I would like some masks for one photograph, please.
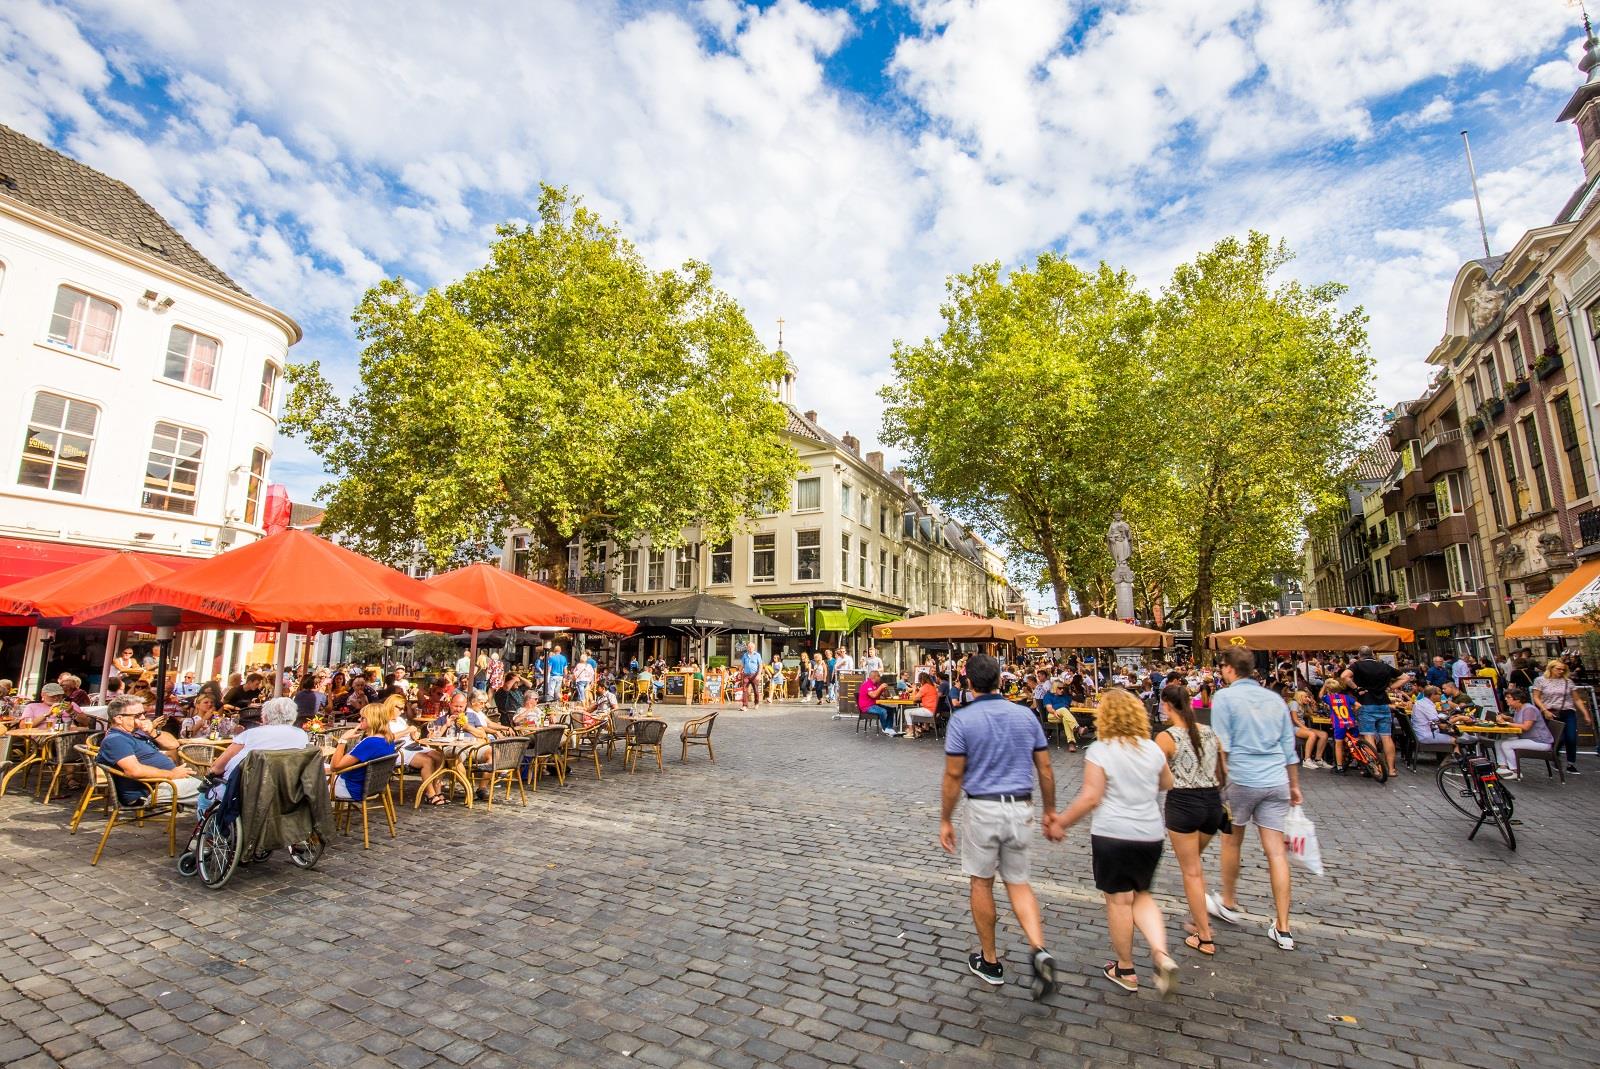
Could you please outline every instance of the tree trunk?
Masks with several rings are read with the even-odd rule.
[[[1041,552],[1045,558],[1048,577],[1055,600],[1059,619],[1066,620],[1069,615],[1069,585],[1052,535],[1047,525],[1041,525]]]
[[[1209,666],[1214,661],[1206,642],[1212,632],[1212,608],[1213,566],[1211,550],[1202,550],[1197,559],[1196,584],[1191,610],[1194,655],[1197,664]]]
[[[549,522],[540,523],[537,535],[539,542],[538,565],[546,570],[548,575],[548,585],[563,592],[567,591],[567,538]]]

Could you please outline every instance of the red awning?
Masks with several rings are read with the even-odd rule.
[[[108,557],[119,552],[115,549],[36,540],[6,538],[0,540],[0,590],[21,581],[54,573],[73,566]],[[127,555],[178,571],[205,558],[146,552],[132,552]],[[28,626],[36,622],[32,615],[0,615],[0,626]]]

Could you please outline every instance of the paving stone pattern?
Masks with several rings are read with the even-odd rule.
[[[1537,774],[1518,790],[1519,850],[1513,855],[1489,832],[1468,844],[1466,823],[1437,796],[1430,767],[1385,785],[1309,773],[1308,805],[1324,841],[1329,873],[1319,881],[1297,877],[1296,952],[1279,952],[1263,935],[1268,898],[1259,850],[1248,849],[1242,897],[1251,927],[1220,930],[1214,960],[1176,948],[1183,970],[1179,998],[1121,994],[1095,974],[1107,953],[1101,905],[1090,883],[1086,832],[1036,852],[1035,877],[1052,946],[1067,973],[1062,993],[1035,1005],[1022,985],[1025,944],[1002,906],[1007,987],[992,990],[964,971],[972,938],[959,866],[935,845],[940,747],[867,735],[812,706],[727,711],[717,729],[718,761],[669,759],[667,773],[578,770],[566,789],[547,784],[526,808],[404,810],[398,841],[341,839],[314,873],[297,872],[281,856],[242,870],[219,892],[178,876],[156,829],[118,828],[99,867],[88,866],[99,823],[67,836],[69,807],[11,795],[0,801],[0,1066],[45,1066],[562,1066],[953,1066],[1090,1065],[1568,1066],[1600,1064],[1595,821],[1600,809],[1600,761],[1564,787]],[[1169,856],[1158,877],[1173,942],[1181,940],[1178,873]],[[1077,786],[1082,756],[1053,750],[1064,794]]]

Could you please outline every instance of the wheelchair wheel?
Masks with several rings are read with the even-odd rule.
[[[221,830],[213,817],[209,814],[200,832],[195,853],[198,873],[208,888],[222,887],[232,875],[239,862],[238,823],[234,822],[226,831]]]
[[[177,870],[181,876],[190,877],[196,875],[198,868],[196,850],[186,850],[177,858]]]
[[[299,843],[293,844],[288,848],[291,862],[299,868],[305,870],[312,869],[317,865],[324,853],[324,843],[314,832],[310,839]]]

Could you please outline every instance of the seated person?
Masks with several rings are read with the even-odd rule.
[[[1295,726],[1295,737],[1305,742],[1305,753],[1304,766],[1311,769],[1323,768],[1322,760],[1329,737],[1328,733],[1314,727],[1306,721],[1318,708],[1309,691],[1300,690],[1295,692],[1288,706],[1291,718]]]
[[[141,701],[127,696],[113,698],[108,709],[109,726],[97,756],[97,761],[132,777],[172,781],[178,802],[196,801],[202,784],[200,780],[173,760],[150,735],[151,722]],[[145,787],[114,779],[120,803],[137,806],[148,797]],[[159,803],[171,797],[162,789],[156,799]]]
[[[225,781],[250,753],[257,751],[299,750],[311,745],[306,731],[294,726],[298,711],[292,698],[280,697],[268,700],[260,709],[261,723],[243,729],[234,738],[233,742],[214,761],[210,767],[211,774]],[[219,783],[207,792],[207,799],[201,802],[201,813],[213,802],[220,800],[225,788],[225,783]]]
[[[48,683],[42,688],[40,700],[25,703],[19,711],[16,726],[25,729],[37,728],[59,715],[54,708],[64,704],[64,691],[58,683]]]
[[[514,726],[523,726],[538,725],[543,719],[541,707],[539,703],[539,693],[536,688],[530,687],[523,694],[521,707],[512,715],[511,722]]]
[[[1442,693],[1440,687],[1430,684],[1425,686],[1412,704],[1410,715],[1410,723],[1419,746],[1427,745],[1449,744],[1453,750],[1456,743],[1456,735],[1446,730],[1449,720],[1438,708]]]
[[[1052,681],[1040,702],[1042,714],[1047,723],[1060,722],[1070,752],[1075,752],[1078,727],[1076,720],[1070,713],[1071,700],[1068,691],[1066,682],[1058,678]]]
[[[397,747],[397,763],[415,771],[425,784],[443,765],[445,757],[437,751],[423,746],[419,740],[420,731],[410,724],[405,715],[406,699],[397,695],[392,695],[377,707],[383,710],[388,738]],[[442,805],[447,802],[436,784],[429,783],[424,792],[424,796],[430,805]]]
[[[180,737],[185,739],[204,738],[220,732],[220,726],[213,700],[209,694],[195,696],[191,715],[183,719],[180,729]]]
[[[222,707],[224,711],[242,709],[260,703],[263,686],[263,676],[258,672],[252,672],[230,687],[223,697]]]
[[[342,737],[329,762],[330,770],[335,773],[333,795],[335,799],[348,801],[363,800],[367,769],[341,771],[372,760],[395,756],[396,748],[389,736],[389,724],[385,704],[369,703],[361,712],[361,726],[347,733]]]
[[[635,692],[638,698],[649,704],[656,700],[658,689],[665,687],[663,682],[658,682],[654,673],[648,667],[639,671],[636,680]]]
[[[618,704],[615,694],[600,688],[591,688],[586,702],[580,715],[582,726],[586,728],[600,722],[609,723],[611,714],[617,710]]]
[[[173,686],[173,693],[179,700],[187,700],[196,697],[200,691],[200,685],[195,679],[195,673],[191,671],[185,671],[182,676],[180,681]]]
[[[931,678],[919,672],[919,678],[916,698],[919,708],[918,721],[912,721],[908,716],[908,733],[914,737],[920,737],[936,732],[938,714],[939,692],[936,682]]]
[[[1511,685],[1506,692],[1506,702],[1511,714],[1495,716],[1496,723],[1520,728],[1519,735],[1499,737],[1495,744],[1499,765],[1497,771],[1500,776],[1510,779],[1520,779],[1518,753],[1525,751],[1548,751],[1553,741],[1553,735],[1545,717],[1536,706],[1528,701],[1528,692],[1523,688]]]
[[[881,699],[891,697],[892,686],[881,681],[881,673],[877,670],[872,670],[861,684],[858,693],[858,710],[862,713],[869,713],[879,718],[882,734],[895,738],[898,734],[894,727],[895,717],[894,711],[878,703]]]

